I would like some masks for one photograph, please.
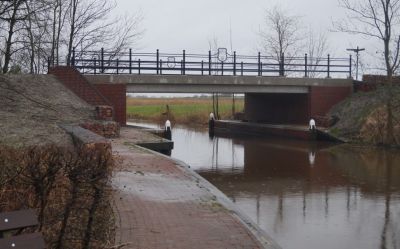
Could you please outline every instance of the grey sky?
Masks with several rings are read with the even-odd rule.
[[[144,38],[140,41],[140,50],[149,52],[158,48],[164,52],[178,52],[185,48],[189,53],[196,52],[205,53],[208,49],[208,41],[217,36],[220,46],[230,48],[229,27],[232,26],[233,49],[242,54],[251,54],[256,52],[258,39],[257,32],[264,21],[265,10],[279,4],[285,8],[292,15],[301,16],[305,27],[311,26],[315,30],[328,30],[332,28],[332,20],[343,17],[343,10],[338,5],[338,0],[249,0],[245,1],[241,0],[118,0],[118,11],[125,12],[140,10],[144,16],[143,25],[146,31]],[[347,56],[346,48],[352,46],[360,46],[369,48],[370,52],[377,49],[371,45],[371,41],[339,33],[328,33],[331,47],[330,53],[339,56]]]

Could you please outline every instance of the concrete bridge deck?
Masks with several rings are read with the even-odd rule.
[[[295,78],[263,76],[239,76],[179,75],[118,75],[112,74],[108,75],[102,74],[100,75],[85,75],[86,79],[93,84],[126,84],[127,93],[286,93],[305,94],[309,93],[311,87],[352,87],[353,79],[310,78]]]

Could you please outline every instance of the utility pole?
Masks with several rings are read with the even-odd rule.
[[[356,54],[356,79],[358,82],[358,78],[359,64],[359,52],[364,51],[365,51],[365,48],[359,48],[359,46],[356,47],[358,48],[348,49],[346,50],[348,51],[355,52]]]

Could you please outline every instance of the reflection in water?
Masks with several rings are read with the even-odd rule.
[[[312,167],[314,165],[315,161],[315,151],[310,151],[309,154],[309,158],[310,166]]]
[[[248,215],[279,243],[284,248],[348,248],[385,249],[400,248],[400,153],[396,151],[352,147],[348,146],[333,146],[332,144],[273,139],[236,139],[218,138],[210,139],[206,130],[195,130],[174,128],[173,137],[176,146],[171,156],[186,162],[228,196]]]

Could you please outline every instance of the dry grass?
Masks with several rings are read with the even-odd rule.
[[[114,220],[110,201],[109,182],[113,163],[109,152],[90,149],[82,149],[75,151],[70,151],[52,146],[17,149],[0,146],[0,212],[11,211],[30,208],[37,210],[40,226],[36,229],[43,234],[48,248],[83,248],[107,248],[113,245],[113,238]]]
[[[129,119],[136,119],[159,122],[168,119],[181,124],[207,124],[209,115],[213,110],[213,105],[212,98],[127,98],[127,114]],[[226,97],[219,97],[219,114],[221,118],[232,118],[232,104],[233,106],[232,98]],[[235,112],[242,112],[244,107],[244,102],[243,98],[237,98],[235,101]]]

